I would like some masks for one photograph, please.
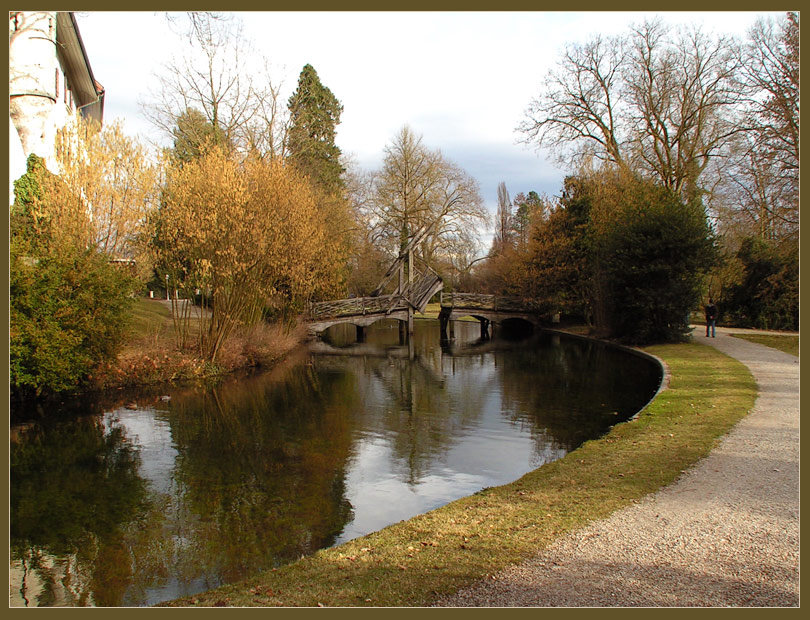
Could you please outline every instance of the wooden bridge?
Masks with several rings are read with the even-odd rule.
[[[388,270],[379,284],[369,297],[352,298],[314,304],[310,311],[309,331],[313,333],[319,333],[331,326],[342,323],[352,323],[358,327],[358,335],[361,340],[363,328],[383,318],[394,318],[400,320],[402,325],[407,326],[407,334],[413,334],[413,312],[423,313],[430,299],[443,288],[443,280],[425,264],[423,272],[416,268],[414,248],[430,232],[433,223],[421,227],[410,239]],[[398,274],[398,284],[393,293],[385,295],[381,294],[390,281]],[[407,279],[404,273],[407,265]]]
[[[422,278],[412,294],[396,294],[331,301],[315,304],[310,312],[311,321],[308,326],[311,333],[320,333],[334,324],[350,323],[362,328],[384,318],[394,318],[406,323],[415,311],[423,314],[429,300],[444,286],[441,279],[437,276]],[[550,317],[539,304],[531,300],[470,293],[442,293],[440,299],[440,310],[439,317],[442,333],[446,337],[453,337],[453,321],[465,317],[472,317],[480,322],[482,338],[493,335],[496,325],[504,321],[518,319],[536,326],[549,321]]]
[[[414,286],[407,286],[393,294],[354,298],[317,303],[312,306],[308,326],[310,332],[319,333],[336,324],[350,323],[360,327],[364,327],[384,318],[393,318],[407,323],[412,319],[414,311],[423,313],[429,301],[444,285],[439,275],[432,274],[419,279]]]
[[[370,296],[315,303],[310,309],[308,328],[311,333],[318,334],[334,325],[346,323],[354,324],[358,329],[358,340],[362,340],[365,327],[384,318],[399,319],[402,339],[413,333],[413,312],[423,313],[430,299],[444,287],[441,277],[424,264],[422,272],[416,267],[414,249],[430,230],[433,225],[425,225],[414,234],[388,270],[380,283]],[[448,326],[452,338],[452,320],[471,315],[481,323],[481,337],[488,337],[493,334],[496,323],[511,319],[520,319],[537,326],[541,321],[541,308],[530,300],[466,293],[442,294],[439,318],[443,337],[448,337]],[[397,274],[399,283],[391,294],[380,294]],[[407,279],[404,273],[407,265]]]

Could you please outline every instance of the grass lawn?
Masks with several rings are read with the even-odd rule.
[[[137,297],[132,306],[132,321],[130,327],[130,337],[135,338],[142,338],[151,336],[155,334],[161,334],[172,330],[172,322],[171,313],[168,307],[164,304],[157,300]]]
[[[131,307],[130,321],[122,353],[125,355],[132,354],[145,350],[152,350],[160,348],[164,345],[175,342],[175,338],[171,313],[168,307],[158,300],[136,297]]]
[[[799,335],[781,335],[759,334],[731,334],[733,337],[742,339],[767,346],[798,357],[799,355]]]
[[[670,385],[633,421],[618,425],[603,437],[586,443],[562,459],[542,467],[509,484],[488,489],[380,531],[240,582],[168,603],[175,606],[428,606],[438,595],[453,592],[503,568],[520,562],[562,535],[632,503],[670,483],[711,450],[719,438],[752,409],[756,394],[755,382],[744,365],[708,346],[694,343],[651,347],[646,350],[666,361],[671,374]]]
[[[428,303],[423,314],[415,313],[414,317],[421,318],[425,318],[438,319],[441,307],[439,303]]]
[[[169,305],[162,300],[137,297],[132,305],[131,314],[132,319],[129,327],[128,344],[130,348],[151,348],[155,349],[174,346],[176,339],[174,323]],[[188,321],[189,336],[196,337],[199,331],[199,320],[193,316]]]

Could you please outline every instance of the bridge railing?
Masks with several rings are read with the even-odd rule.
[[[541,312],[546,310],[543,304],[535,300],[482,294],[466,293],[454,293],[441,293],[441,307],[475,310],[485,310],[499,312]]]
[[[313,304],[310,309],[310,318],[318,320],[382,313],[408,307],[398,295],[381,295],[376,297],[362,297],[328,301]],[[447,293],[441,292],[441,307],[469,310],[481,310],[498,312],[541,313],[549,309],[536,300],[471,293]],[[423,294],[433,294],[428,286]]]
[[[409,302],[422,313],[429,300],[442,286],[442,279],[433,272],[423,274],[415,281],[406,285],[403,290],[395,294],[352,298],[320,302],[312,305],[309,312],[311,319],[318,320],[372,314],[386,313],[408,308]]]
[[[311,318],[316,320],[330,318],[337,318],[345,316],[353,316],[387,312],[394,301],[394,296],[390,295],[383,295],[375,297],[363,297],[321,302],[313,304],[310,309],[310,314]]]

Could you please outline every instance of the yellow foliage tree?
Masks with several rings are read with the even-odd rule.
[[[28,159],[26,175],[15,181],[15,204],[11,206],[10,223],[12,236],[21,235],[32,241],[39,252],[61,254],[68,248],[84,249],[91,245],[90,222],[86,206],[79,193],[73,191],[58,177],[46,169],[44,160],[32,154]]]
[[[158,259],[172,275],[175,284],[190,297],[199,290],[210,305],[210,313],[198,313],[201,326],[199,340],[200,354],[214,361],[222,345],[237,325],[257,323],[267,305],[282,303],[287,308],[302,308],[317,292],[328,291],[333,286],[345,261],[339,237],[332,228],[335,218],[326,216],[319,208],[317,197],[307,179],[279,160],[252,158],[242,161],[223,148],[213,147],[204,155],[182,166],[169,169],[163,202],[156,224],[155,248]]]
[[[147,149],[136,139],[126,135],[119,120],[101,126],[95,121],[77,116],[58,133],[56,144],[59,178],[72,193],[81,198],[88,217],[87,242],[112,259],[135,259],[140,275],[147,276],[153,268],[147,259],[144,230],[145,219],[157,202],[159,173],[157,165],[150,161]]]

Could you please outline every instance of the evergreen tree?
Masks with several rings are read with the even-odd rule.
[[[174,161],[181,164],[187,163],[201,156],[209,146],[225,144],[224,132],[219,128],[214,126],[198,109],[190,107],[176,117],[176,125],[172,131],[173,141],[174,146],[171,153]]]
[[[744,239],[734,256],[728,258],[726,269],[737,272],[736,277],[722,285],[719,302],[724,321],[733,325],[763,329],[799,330],[799,276],[798,241],[787,240],[779,244],[752,236]]]
[[[517,241],[519,246],[525,247],[528,242],[529,233],[532,219],[535,215],[542,215],[544,211],[544,203],[536,191],[530,191],[527,196],[521,192],[515,197],[514,202],[515,211],[513,217],[513,226]]]
[[[341,175],[345,171],[340,161],[341,150],[335,144],[336,127],[339,123],[343,107],[330,90],[322,84],[314,68],[307,63],[300,74],[297,89],[290,98],[288,103],[291,119],[288,141],[289,158],[301,171],[306,174],[325,192],[332,193],[340,190],[345,186]]]
[[[689,332],[688,313],[699,304],[705,276],[715,261],[715,241],[701,201],[685,201],[674,191],[638,177],[604,169],[596,173],[567,178],[559,208],[534,224],[527,258],[525,291],[531,296],[547,302],[566,313],[581,314],[599,335],[632,344],[679,341]]]

